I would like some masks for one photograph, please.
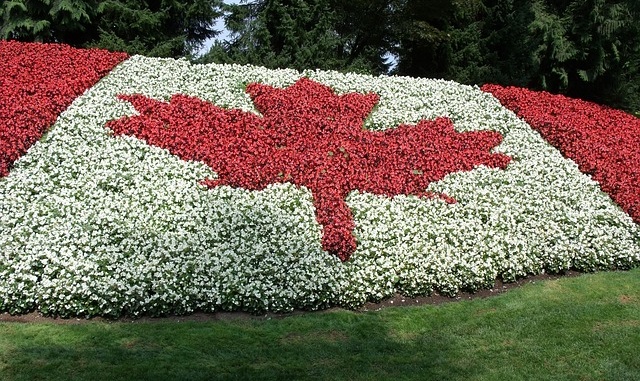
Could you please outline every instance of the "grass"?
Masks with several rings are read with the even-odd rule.
[[[274,319],[241,319],[200,322],[89,322],[85,324],[63,325],[48,323],[0,323],[0,380],[20,380],[265,380],[278,379],[373,380],[640,380],[640,268],[631,271],[593,274],[572,278],[533,283],[496,297],[432,306],[389,308],[376,312],[329,311]]]

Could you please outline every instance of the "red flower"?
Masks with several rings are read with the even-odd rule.
[[[0,178],[8,175],[11,165],[29,149],[55,121],[60,113],[69,106],[74,99],[94,84],[128,56],[124,53],[112,53],[102,50],[80,50],[63,45],[51,44],[23,43],[8,41],[0,41],[0,117]]]
[[[382,132],[374,132],[363,129],[364,120],[378,101],[378,95],[353,93],[338,96],[328,87],[307,79],[302,79],[285,90],[253,83],[246,88],[262,117],[239,110],[226,110],[193,97],[174,95],[169,104],[137,95],[124,95],[119,97],[132,103],[141,115],[110,121],[108,125],[116,134],[133,135],[149,143],[166,149],[184,159],[202,161],[218,173],[218,179],[204,181],[207,186],[227,185],[254,190],[264,189],[268,184],[288,182],[309,188],[313,194],[317,220],[323,227],[322,247],[346,261],[357,246],[353,236],[354,220],[345,200],[349,192],[357,190],[390,197],[401,194],[428,195],[424,192],[430,182],[438,181],[451,172],[472,170],[477,164],[503,168],[511,161],[507,155],[490,153],[491,149],[500,143],[502,138],[498,133],[489,131],[457,133],[450,120],[442,118],[431,121],[421,121],[416,126],[404,125]]]
[[[599,182],[602,190],[610,195],[613,200],[638,223],[640,223],[640,119],[620,111],[584,101],[544,92],[537,92],[514,87],[503,87],[496,85],[484,85],[481,90],[491,93],[506,107],[513,111],[536,130],[551,144],[579,165],[580,170]]]

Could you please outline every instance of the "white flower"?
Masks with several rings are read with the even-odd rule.
[[[192,65],[185,61],[134,56],[69,106],[43,140],[35,144],[0,184],[0,310],[22,312],[37,308],[46,313],[65,315],[99,315],[188,313],[197,309],[210,310],[288,311],[295,308],[318,309],[333,305],[352,307],[400,292],[409,295],[427,294],[435,290],[449,294],[491,286],[497,276],[509,280],[546,271],[560,271],[572,268],[591,270],[637,266],[640,261],[640,229],[574,163],[564,158],[525,123],[480,89],[446,81],[397,77],[376,77],[320,71],[299,72],[238,65]],[[222,186],[210,190],[197,182],[216,174],[202,163],[184,161],[163,150],[131,137],[113,137],[105,123],[136,112],[128,103],[116,99],[117,94],[141,94],[165,101],[176,92],[196,96],[220,106],[256,112],[243,86],[257,81],[285,88],[303,75],[332,87],[338,92],[376,92],[381,103],[366,122],[367,129],[380,130],[442,116],[451,118],[457,131],[496,130],[505,138],[497,150],[515,158],[505,170],[479,167],[470,172],[454,173],[429,186],[429,190],[456,198],[457,204],[411,196],[383,197],[354,191],[346,198],[356,221],[357,250],[346,264],[321,249],[321,227],[315,219],[311,191],[288,184],[276,184],[256,192]]]

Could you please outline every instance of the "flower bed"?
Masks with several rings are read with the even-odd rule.
[[[123,53],[112,53],[101,50],[81,50],[62,45],[48,44],[29,44],[7,41],[0,41],[0,122],[0,177],[6,176],[12,164],[30,148],[55,121],[58,115],[78,96],[128,56]]]
[[[548,141],[565,155],[576,162],[582,172],[589,174],[599,183],[603,191],[609,194],[636,222],[640,224],[640,119],[619,110],[612,109],[592,103],[559,95],[512,87],[503,87],[496,85],[485,85],[481,89],[492,94],[506,107],[512,110],[539,132]]]
[[[176,95],[167,103],[140,96],[119,96],[134,105],[142,115],[109,122],[106,126],[119,134],[136,136],[150,144],[165,148],[182,159],[203,161],[217,173],[217,179],[204,182],[209,187],[225,185],[252,190],[263,190],[270,184],[287,182],[309,189],[313,194],[317,220],[323,227],[322,245],[324,250],[336,255],[343,261],[348,260],[356,247],[353,216],[344,199],[353,190],[391,197],[402,194],[422,195],[430,183],[442,179],[449,173],[472,169],[481,164],[505,169],[510,159],[507,155],[488,152],[502,140],[500,135],[492,131],[456,132],[450,120],[442,119],[432,122],[421,120],[417,126],[406,125],[381,132],[362,129],[364,121],[378,101],[377,95],[350,93],[339,97],[328,87],[304,78],[284,90],[254,83],[246,89],[262,116],[236,110],[227,110],[195,98]]]
[[[335,305],[353,307],[396,294],[417,295],[438,291],[449,295],[491,286],[497,276],[507,280],[547,271],[629,268],[640,263],[640,228],[592,180],[492,96],[474,88],[447,81],[393,77],[375,77],[319,71],[298,72],[237,65],[192,65],[185,61],[134,56],[125,61],[64,111],[45,138],[33,146],[0,182],[0,259],[0,310],[18,313],[34,310],[56,315],[127,315],[181,313],[203,310],[289,311],[294,308],[317,309]],[[325,246],[327,230],[343,221],[346,212],[353,224],[339,236],[356,241],[347,258]],[[323,221],[322,195],[338,194],[345,208],[336,207],[336,220]],[[306,165],[329,172],[338,190],[323,189],[324,183],[307,180]],[[414,167],[402,160],[405,152],[432,153],[427,166]],[[460,161],[450,146],[461,144],[468,152]],[[325,106],[340,112],[328,116],[316,110]],[[368,187],[359,181],[368,173],[375,180]],[[383,150],[383,145],[400,151],[394,156]],[[312,93],[311,102],[295,102]],[[372,156],[363,146],[384,154]],[[244,173],[252,168],[262,168],[257,174]],[[287,98],[287,89],[293,89],[295,96]],[[256,155],[256,146],[267,154]]]

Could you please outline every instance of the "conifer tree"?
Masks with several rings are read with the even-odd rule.
[[[98,38],[91,44],[109,49],[147,55],[165,57],[178,57],[187,55],[202,46],[203,42],[217,34],[213,28],[214,20],[219,17],[220,1],[200,0],[183,1],[169,0],[144,1],[132,0],[108,0],[100,2],[97,9],[100,19],[98,25]]]
[[[529,87],[568,95],[631,110],[640,110],[640,33],[639,2],[631,0],[610,1],[602,0],[570,0],[561,1],[539,0],[484,0],[484,8],[472,18],[456,20],[451,26],[451,60],[443,77],[469,83],[481,84],[488,82]]]
[[[427,0],[399,0],[394,3],[393,52],[398,58],[397,74],[426,77],[445,77],[451,64],[452,50],[452,23],[459,17],[470,18],[480,10],[482,6],[481,0]]]
[[[91,24],[96,15],[97,1],[68,0],[9,0],[3,2],[0,8],[0,39],[15,39],[25,41],[39,41],[43,42],[54,41],[67,42],[74,45],[81,44],[86,38],[87,34],[94,36]]]
[[[59,42],[81,47],[97,46],[110,49],[154,56],[168,56],[177,57],[187,55],[208,39],[216,35],[213,26],[215,19],[219,17],[220,0],[145,0],[141,1],[125,0],[7,0],[0,5],[0,38],[27,41]]]
[[[290,67],[301,70],[313,68],[354,71],[370,73],[382,73],[388,70],[384,56],[387,51],[387,35],[383,30],[388,27],[387,10],[388,0],[356,0],[346,3],[333,0],[257,0],[257,1],[226,6],[225,24],[231,35],[230,41],[218,43],[202,58],[202,62],[226,62],[249,63],[274,68]]]

